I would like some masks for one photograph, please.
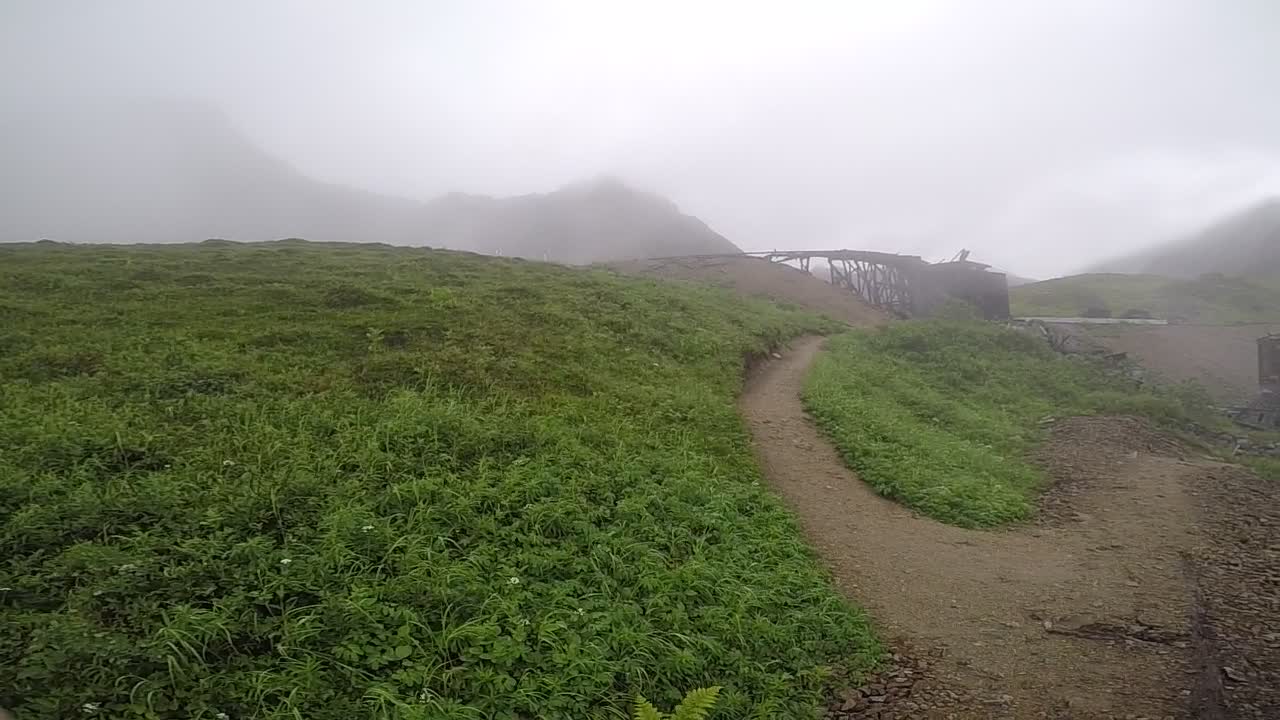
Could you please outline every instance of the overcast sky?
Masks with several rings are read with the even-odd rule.
[[[1201,221],[1280,191],[1280,6],[1277,0],[969,0],[709,1],[360,1],[4,0],[0,5],[0,96],[14,103],[41,96],[178,97],[215,103],[262,146],[318,178],[421,199],[454,190],[501,195],[543,191],[599,174],[613,174],[671,198],[746,249],[852,247],[949,257],[962,247],[1013,272],[1045,278],[1192,229]]]

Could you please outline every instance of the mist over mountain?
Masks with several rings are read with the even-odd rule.
[[[411,201],[313,181],[251,143],[221,114],[203,105],[176,103],[115,104],[103,103],[43,107],[6,114],[0,122],[0,141],[6,161],[0,172],[0,241],[28,241],[45,237],[66,242],[150,243],[194,241],[214,237],[249,241],[297,237],[319,240],[367,239],[388,242],[410,242],[414,236],[408,221],[419,206]]]
[[[506,198],[453,194],[425,202],[316,181],[251,142],[222,113],[197,103],[152,102],[51,105],[4,113],[0,125],[0,242],[31,241],[43,238],[76,243],[136,243],[196,241],[213,237],[250,242],[295,237],[319,241],[350,241],[424,245],[574,263],[680,254],[735,252],[737,248],[698,219],[680,213],[674,203],[607,178],[572,185],[554,192]]]
[[[428,244],[474,250],[480,252],[580,263],[626,258],[738,252],[738,248],[695,217],[681,214],[675,204],[659,195],[637,191],[612,178],[602,178],[565,187],[555,192],[504,198],[458,194],[444,196],[428,203],[421,226],[428,229]]]
[[[1195,277],[1209,272],[1232,276],[1263,276],[1280,275],[1280,197],[1275,197],[1233,214],[1190,236],[1125,257],[1099,265],[1094,272],[1138,273],[1179,277]]]

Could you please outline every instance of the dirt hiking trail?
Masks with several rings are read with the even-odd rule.
[[[866,609],[897,654],[886,673],[861,689],[847,691],[833,701],[828,718],[1173,718],[1280,717],[1248,712],[1227,716],[1218,662],[1205,655],[1206,607],[1191,558],[1213,556],[1204,544],[1198,489],[1208,475],[1232,467],[1192,458],[1137,420],[1122,418],[1076,418],[1057,423],[1040,457],[1055,481],[1036,524],[1005,531],[972,531],[941,524],[880,497],[848,470],[805,412],[799,399],[805,374],[824,338],[798,339],[789,352],[753,370],[739,404],[767,479],[798,516],[808,538],[846,595]],[[1252,539],[1269,548],[1273,535]]]

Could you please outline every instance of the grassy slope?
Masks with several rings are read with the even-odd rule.
[[[1157,317],[1211,323],[1244,322],[1262,322],[1280,319],[1280,280],[1273,278],[1246,278],[1206,276],[1193,280],[1184,280],[1152,275],[1090,274],[1044,281],[1011,289],[1012,310],[1016,316],[1079,316],[1090,308],[1101,307],[1110,309],[1117,316],[1130,309],[1147,310]]]
[[[763,303],[745,304],[724,293],[528,263],[422,250],[284,243],[259,246],[75,247],[42,245],[0,247],[0,636],[0,703],[24,718],[85,717],[524,718],[618,717],[634,691],[669,706],[691,686],[726,685],[718,717],[803,717],[814,707],[827,663],[863,668],[876,650],[864,617],[837,597],[778,501],[762,488],[733,402],[745,353],[825,323]]]
[[[850,465],[879,492],[945,522],[972,527],[994,526],[1029,518],[1043,475],[1026,456],[1043,432],[1038,421],[1045,417],[1100,413],[1143,415],[1166,421],[1182,421],[1195,400],[1133,389],[1127,382],[1085,364],[1055,354],[1039,339],[994,325],[937,321],[900,323],[878,332],[856,332],[833,338],[817,362],[806,384],[805,402]]]

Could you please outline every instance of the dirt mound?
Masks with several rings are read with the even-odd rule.
[[[1184,446],[1144,418],[1121,416],[1077,416],[1052,422],[1052,431],[1049,438],[1040,448],[1037,456],[1042,463],[1059,467],[1077,467],[1077,460],[1088,462],[1095,461],[1099,448],[1105,448],[1111,453],[1159,455],[1182,459],[1189,452]]]
[[[1280,323],[1213,326],[1209,325],[1132,326],[1083,329],[1073,327],[1073,332],[1085,332],[1114,351],[1125,353],[1163,380],[1177,382],[1191,380],[1202,384],[1217,402],[1232,404],[1244,403],[1258,392],[1257,338],[1280,329]]]
[[[670,279],[705,282],[732,289],[740,294],[767,298],[777,302],[798,306],[854,326],[880,325],[892,319],[888,314],[867,304],[856,297],[796,268],[752,257],[679,257],[609,263],[608,267],[622,273]]]

